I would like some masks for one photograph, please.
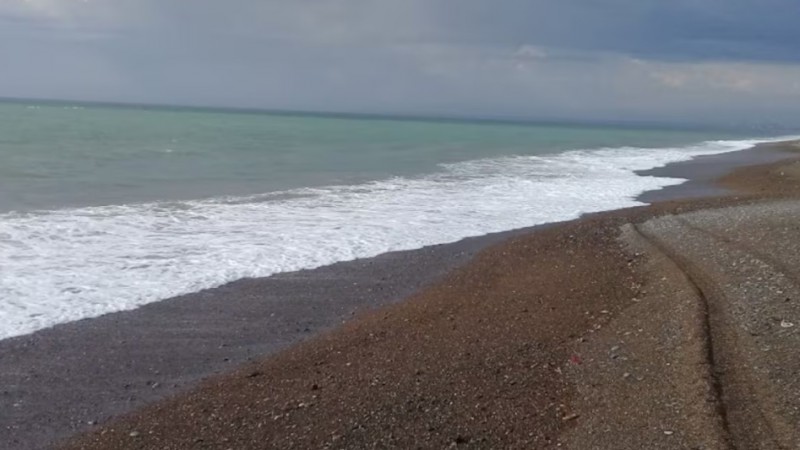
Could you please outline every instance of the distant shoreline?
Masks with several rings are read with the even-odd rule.
[[[648,121],[613,121],[591,120],[582,121],[564,118],[546,118],[481,117],[477,116],[444,114],[437,115],[406,113],[358,112],[336,111],[316,111],[304,110],[198,105],[179,105],[124,102],[59,99],[46,99],[12,98],[0,98],[0,103],[25,104],[60,106],[77,106],[138,110],[216,112],[294,117],[309,117],[338,119],[425,122],[481,125],[540,126],[619,128],[626,128],[674,131],[739,132],[743,136],[754,134],[775,134],[798,133],[800,130],[783,126],[771,126],[743,127],[738,124],[722,126],[717,124],[699,125],[695,122],[680,123]]]

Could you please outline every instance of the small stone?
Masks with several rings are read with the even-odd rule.
[[[137,431],[133,431],[129,433],[130,438],[131,437],[135,437],[134,438],[139,436],[141,434]]]
[[[577,419],[579,416],[579,414],[575,413],[571,414],[570,414],[563,417],[562,420],[566,422],[567,421],[571,421]]]
[[[454,439],[454,443],[459,445],[468,443],[470,440],[471,439],[467,436],[459,435]]]
[[[665,435],[670,436],[674,434],[674,432],[669,430],[665,430],[664,433]]]
[[[786,320],[782,320],[780,324],[781,327],[784,328],[790,328],[794,327],[795,324],[791,322]]]

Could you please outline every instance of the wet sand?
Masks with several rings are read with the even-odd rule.
[[[25,336],[0,341],[0,443],[9,443],[3,449],[47,449],[53,441],[106,423],[112,418],[191,387],[204,377],[228,371],[243,363],[271,354],[350,319],[359,312],[401,300],[469,260],[479,250],[512,234],[504,233],[411,251],[388,253],[374,258],[340,263],[312,270],[281,274],[263,279],[245,279],[218,288],[150,304],[132,311],[121,312],[61,325]]]
[[[718,155],[701,156],[688,161],[670,164],[666,166],[637,172],[639,175],[663,177],[684,178],[689,180],[682,184],[644,193],[638,199],[643,202],[650,203],[668,200],[700,198],[735,194],[737,190],[717,181],[722,177],[742,167],[763,165],[775,163],[793,157],[797,151],[797,147],[785,143],[761,144],[757,152],[750,149]]]
[[[72,448],[213,448],[420,447],[437,448],[447,445],[545,447],[556,442],[570,443],[570,432],[583,426],[601,427],[585,417],[602,418],[605,412],[578,405],[582,387],[596,385],[599,379],[572,370],[597,362],[596,351],[579,351],[578,344],[608,342],[587,339],[642,302],[646,295],[652,258],[619,241],[621,226],[663,214],[795,194],[783,182],[762,192],[765,167],[726,181],[725,186],[751,192],[738,198],[664,203],[658,206],[596,215],[571,223],[493,235],[257,280],[243,280],[224,287],[149,305],[137,310],[69,324],[0,343],[0,380],[4,386],[0,411],[0,442],[11,442],[10,448],[42,448],[77,432],[95,431],[71,442]],[[193,388],[200,378],[231,370],[248,361],[247,366]],[[749,165],[770,152],[756,152],[743,159]],[[636,415],[637,408],[620,408],[618,414]],[[140,409],[120,422],[111,418]],[[653,371],[667,363],[650,359]],[[356,320],[319,335],[356,315]],[[708,189],[708,184],[698,181],[694,189]],[[316,334],[303,344],[286,347]],[[152,402],[182,393],[161,403]]]

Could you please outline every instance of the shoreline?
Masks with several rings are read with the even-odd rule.
[[[52,210],[23,209],[3,215],[1,228],[11,238],[6,267],[10,283],[0,283],[10,302],[0,312],[7,321],[0,338],[21,336],[62,323],[103,315],[215,287],[244,278],[261,278],[277,273],[327,265],[338,261],[372,257],[383,253],[457,241],[466,237],[573,219],[586,212],[609,210],[640,205],[633,199],[643,191],[682,181],[636,175],[633,168],[647,168],[700,153],[728,151],[753,145],[756,139],[696,142],[654,147],[587,148],[554,153],[470,159],[423,170],[415,175],[358,180],[296,191],[292,189],[237,197],[198,195],[184,203],[180,197],[143,198],[141,202],[126,203],[123,196],[108,204],[100,198],[74,208],[67,202]],[[413,234],[403,227],[391,226],[406,217],[414,226]],[[70,230],[42,240],[39,235],[55,229]]]
[[[434,285],[401,302],[365,314],[332,331],[227,374],[206,380],[193,391],[144,408],[68,443],[65,449],[247,448],[565,448],[666,449],[795,448],[799,443],[800,412],[792,400],[800,393],[800,384],[792,374],[800,370],[798,322],[800,290],[798,262],[796,219],[800,214],[800,165],[797,161],[739,168],[722,181],[743,190],[736,196],[665,202],[650,206],[596,214],[518,236],[490,247]]]
[[[0,411],[0,441],[13,442],[21,448],[40,448],[56,440],[106,424],[111,418],[192,388],[199,380],[234,369],[240,364],[274,354],[313,335],[320,339],[320,332],[331,329],[354,316],[369,316],[369,311],[404,300],[448,277],[452,271],[459,271],[477,254],[492,246],[528,235],[532,231],[561,227],[563,222],[466,239],[459,242],[385,254],[373,258],[335,264],[317,269],[281,274],[269,278],[237,281],[219,288],[166,300],[129,311],[61,325],[29,335],[0,341],[0,364],[15,368],[13,373],[3,372],[0,378],[9,389],[3,393],[4,411]],[[754,160],[743,157],[725,170],[752,165]],[[592,213],[571,223],[617,212]],[[697,190],[709,181],[698,176]],[[711,157],[725,159],[724,154]]]
[[[285,230],[278,234],[270,227],[264,229],[260,215],[248,210],[216,211],[208,213],[220,220],[207,228],[191,225],[196,217],[177,213],[176,224],[186,220],[189,225],[161,232],[157,214],[151,217],[149,209],[160,210],[160,201],[117,205],[137,210],[131,218],[144,225],[127,231],[115,220],[106,221],[105,215],[118,217],[113,205],[87,205],[74,210],[63,205],[68,216],[90,214],[90,222],[98,221],[97,233],[70,233],[68,240],[34,246],[36,255],[52,254],[51,258],[31,257],[24,246],[12,245],[9,269],[12,285],[19,284],[18,292],[11,290],[11,307],[2,310],[9,322],[0,340],[26,335],[61,324],[137,308],[144,305],[215,288],[246,278],[263,278],[276,274],[333,264],[343,260],[364,259],[395,251],[414,250],[427,246],[453,243],[465,239],[575,219],[581,215],[635,206],[661,199],[684,198],[687,190],[660,189],[666,178],[682,178],[684,169],[694,171],[687,186],[694,186],[693,195],[720,194],[710,188],[713,177],[698,168],[701,158],[676,171],[659,173],[659,169],[635,170],[622,166],[622,179],[639,178],[621,183],[630,189],[615,184],[610,196],[603,192],[604,183],[593,184],[591,190],[602,195],[583,198],[579,178],[567,177],[564,196],[573,201],[568,204],[555,200],[558,196],[547,183],[535,190],[522,187],[529,199],[498,210],[488,196],[488,211],[495,218],[474,223],[469,217],[483,217],[470,212],[470,194],[458,201],[462,206],[441,216],[435,208],[424,212],[419,235],[410,236],[403,232],[381,232],[385,229],[401,230],[382,225],[384,214],[377,214],[376,220],[335,221],[326,227],[337,232],[332,236],[322,236],[313,228],[307,237],[317,239],[319,249],[306,248],[304,234]],[[42,211],[42,221],[15,218],[13,210],[7,226],[14,241],[37,243],[37,231],[61,226],[60,207],[52,211]],[[234,252],[218,251],[220,259],[211,259],[201,250],[184,265],[182,253],[195,244],[179,239],[195,232],[208,233],[216,249],[230,249]],[[712,159],[730,167],[748,163],[760,163],[760,156],[737,162],[733,155],[748,154],[748,150],[737,150]],[[242,236],[238,225],[233,227],[224,218],[230,215],[242,222],[241,216],[254,215],[256,220],[246,226],[252,229]],[[41,272],[47,280],[38,288],[22,289],[31,274]],[[718,152],[717,141],[706,141],[693,146],[680,147],[693,154],[696,147]],[[721,141],[723,149],[740,148],[757,140]],[[276,223],[290,223],[298,217],[279,215]],[[676,155],[660,158],[657,149],[651,149],[656,160],[680,159]],[[288,259],[262,256],[289,251]],[[453,232],[444,224],[460,222],[467,221]],[[345,211],[360,211],[360,206],[351,204]],[[338,245],[342,242],[362,242],[366,245]],[[301,223],[316,223],[304,214]],[[105,211],[97,214],[86,211],[96,207]],[[93,239],[95,235],[107,235],[114,239]],[[237,257],[240,253],[248,256],[256,243],[253,257]],[[506,186],[500,191],[514,193],[516,189]],[[633,166],[651,167],[656,161],[649,162]],[[71,270],[76,264],[86,268],[76,272]],[[120,268],[111,272],[104,269],[112,266]],[[152,245],[164,239],[165,246]],[[528,212],[524,215],[514,214],[515,210]],[[363,217],[373,216],[368,208]],[[72,225],[82,230],[79,221]],[[429,211],[433,220],[424,218]],[[129,248],[139,248],[130,255]],[[239,236],[227,240],[223,236]],[[673,148],[664,148],[670,155]]]
[[[637,172],[637,175],[688,179],[685,183],[656,190],[644,192],[635,199],[639,201],[650,204],[663,201],[731,195],[735,194],[735,190],[720,185],[717,180],[743,167],[773,164],[792,158],[796,155],[795,151],[786,146],[797,148],[796,141],[780,141],[782,142],[763,143],[749,149],[715,155],[703,155],[687,161],[672,163],[665,166]]]
[[[673,148],[638,150],[618,161],[616,149],[574,150],[541,157],[560,168],[552,170],[540,162],[512,169],[514,183],[491,175],[480,195],[481,211],[473,211],[471,189],[443,183],[458,192],[454,206],[427,206],[403,203],[422,194],[417,188],[409,189],[409,195],[371,196],[371,201],[352,200],[347,192],[330,185],[338,193],[318,198],[311,192],[307,204],[303,192],[283,191],[265,194],[236,198],[216,197],[172,204],[169,200],[116,205],[91,204],[75,209],[64,205],[51,211],[11,212],[1,226],[12,237],[8,269],[11,284],[4,283],[1,290],[9,294],[9,305],[0,312],[8,321],[0,340],[23,335],[68,322],[136,308],[143,305],[222,286],[230,282],[332,264],[339,261],[371,257],[391,251],[413,249],[540,224],[571,220],[583,214],[639,205],[641,192],[684,180],[668,180],[669,176],[680,177],[681,173],[640,177],[632,167],[650,167],[665,161],[686,158],[698,152],[740,149],[756,141],[709,141]],[[400,210],[412,215],[419,228],[412,234],[390,225],[402,217]],[[37,233],[64,226],[75,230],[59,238],[40,241]],[[391,188],[391,178],[366,183],[365,188],[380,193],[387,182],[391,192],[407,190]],[[561,172],[562,157],[573,153],[576,169],[566,168],[563,176],[549,174],[550,170]],[[210,249],[195,248],[191,238],[196,232],[209,240]],[[611,155],[614,171],[605,174],[604,161],[594,159],[595,154]],[[592,196],[580,193],[588,187],[581,179],[584,170],[589,170]],[[31,273],[42,274],[40,286],[31,280]],[[82,222],[92,223],[91,232],[82,233]],[[520,176],[530,170],[534,174],[529,181]],[[426,199],[435,205],[438,194]],[[601,181],[611,175],[610,186]]]

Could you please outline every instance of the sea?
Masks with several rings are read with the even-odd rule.
[[[28,334],[58,324],[134,308],[148,303],[217,286],[245,277],[258,277],[454,241],[462,238],[575,218],[584,213],[635,206],[640,193],[681,183],[685,180],[639,175],[635,172],[699,156],[741,150],[759,142],[784,138],[729,130],[684,130],[660,127],[552,124],[273,113],[183,108],[117,106],[17,101],[0,103],[0,339]]]

